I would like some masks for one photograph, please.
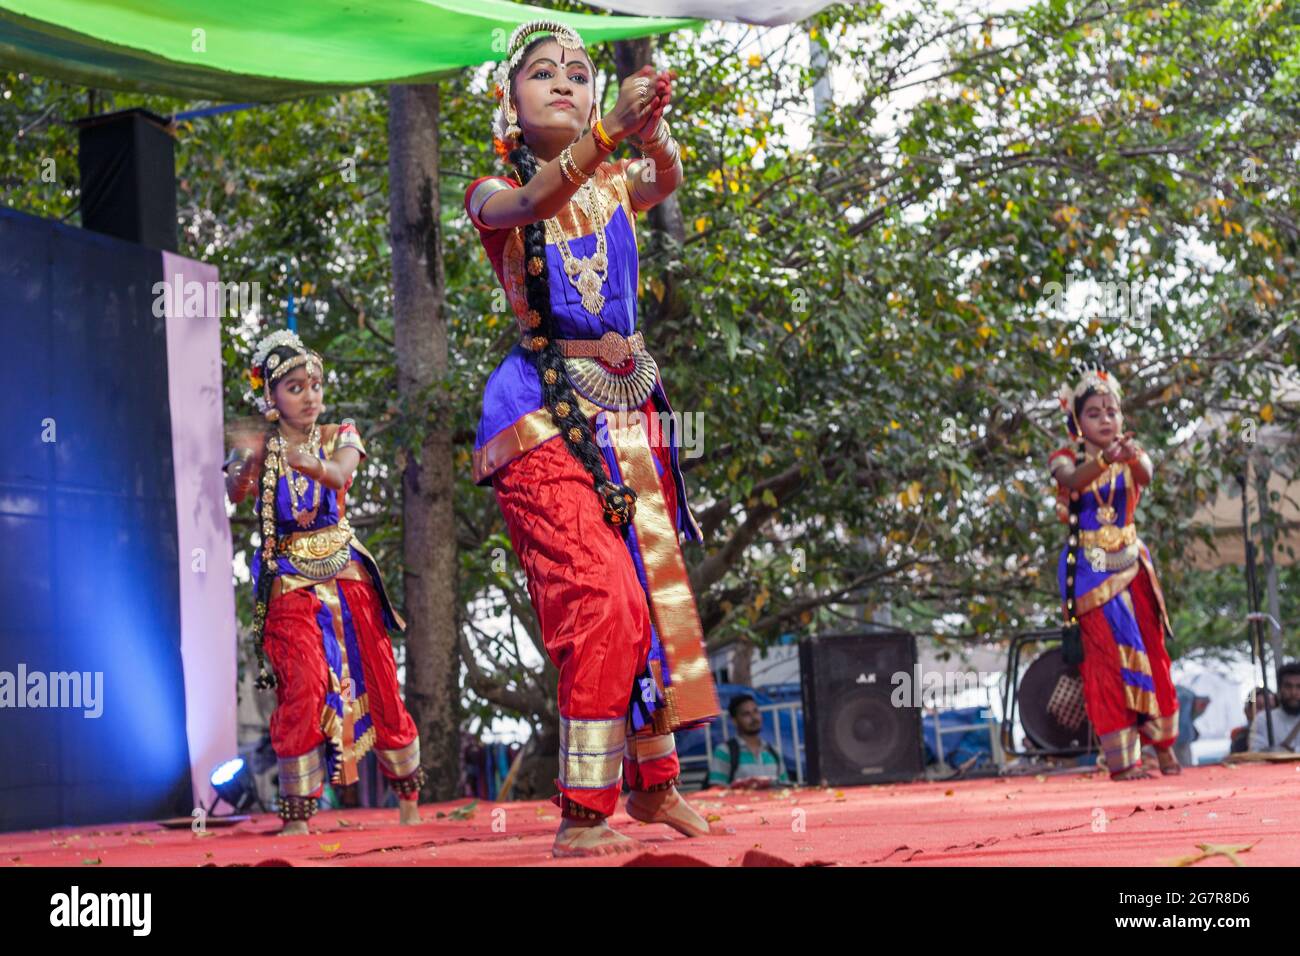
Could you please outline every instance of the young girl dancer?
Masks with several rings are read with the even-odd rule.
[[[390,604],[377,564],[352,531],[345,510],[345,494],[366,451],[354,423],[318,424],[323,405],[323,364],[320,355],[307,349],[295,333],[284,329],[266,336],[256,348],[250,377],[261,394],[257,403],[272,428],[238,436],[226,486],[233,502],[254,493],[263,541],[251,564],[255,593],[254,640],[261,669],[258,687],[275,686],[278,700],[269,727],[279,766],[281,834],[305,833],[326,780],[346,785],[357,780],[357,762],[374,748],[382,771],[398,795],[401,823],[420,823],[417,803],[423,779],[416,728],[402,701],[388,628],[403,630],[406,625]],[[263,645],[275,675],[266,672]]]
[[[715,717],[717,702],[677,532],[702,540],[687,504],[678,459],[677,429],[656,366],[635,327],[638,266],[634,219],[669,195],[683,179],[678,148],[661,116],[671,97],[671,75],[645,68],[623,82],[612,111],[597,118],[593,65],[576,33],[560,24],[538,21],[517,28],[496,77],[501,103],[494,130],[497,152],[513,166],[516,178],[483,177],[468,187],[465,204],[519,323],[521,339],[487,381],[474,456],[475,480],[493,486],[535,607],[549,656],[559,670],[560,745],[558,786],[562,820],[552,851],[558,856],[622,852],[638,844],[607,826],[623,780],[631,790],[626,811],[640,822],[662,822],[689,836],[707,834],[709,825],[676,791],[679,768],[672,731]],[[625,137],[639,147],[644,159],[605,161]]]
[[[1049,457],[1049,469],[1058,487],[1058,512],[1069,525],[1069,540],[1060,558],[1058,574],[1067,630],[1077,627],[1083,650],[1082,671],[1086,712],[1100,739],[1112,780],[1150,777],[1140,761],[1143,741],[1154,746],[1162,774],[1181,772],[1172,748],[1177,739],[1177,700],[1164,639],[1170,628],[1165,603],[1148,550],[1138,537],[1134,514],[1142,492],[1152,481],[1152,461],[1123,428],[1120,385],[1099,364],[1076,364],[1076,381],[1063,386],[1057,395],[1066,414],[1069,433],[1079,446],[1059,449]]]

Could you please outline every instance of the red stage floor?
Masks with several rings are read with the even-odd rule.
[[[305,837],[273,838],[279,819],[263,814],[230,829],[211,828],[205,836],[149,824],[124,824],[0,834],[0,866],[199,866],[203,865],[402,866],[748,865],[879,865],[996,866],[1019,865],[1160,866],[1203,854],[1197,845],[1248,849],[1237,857],[1245,866],[1300,865],[1300,764],[1192,767],[1179,776],[1116,784],[1095,773],[849,788],[695,793],[694,803],[727,833],[706,839],[686,839],[662,826],[641,826],[619,811],[612,823],[645,843],[643,852],[597,861],[552,860],[548,853],[559,813],[550,802],[479,804],[456,819],[447,815],[470,800],[421,807],[426,823],[409,828],[396,825],[396,810],[324,811],[313,821],[320,831]],[[1197,866],[1231,866],[1222,853],[1198,861]]]

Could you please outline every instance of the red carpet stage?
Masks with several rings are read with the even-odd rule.
[[[727,833],[704,840],[683,838],[664,827],[637,824],[620,811],[613,819],[615,826],[645,842],[645,851],[596,861],[552,860],[548,853],[559,812],[550,802],[479,803],[467,811],[468,799],[420,808],[426,822],[408,829],[395,824],[397,810],[321,811],[314,820],[320,831],[305,837],[273,838],[279,819],[262,813],[232,828],[210,828],[205,835],[148,824],[112,825],[0,834],[0,864],[7,866],[185,866],[276,865],[317,866],[857,865],[1006,866],[1010,865],[1161,866],[1199,857],[1196,866],[1232,866],[1226,850],[1251,867],[1300,864],[1300,764],[1192,767],[1179,776],[1115,784],[1095,773],[829,789],[705,792],[693,796],[697,806]]]

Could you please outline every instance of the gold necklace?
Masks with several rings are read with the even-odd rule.
[[[290,492],[292,513],[297,523],[302,527],[308,527],[316,518],[321,501],[320,487],[318,483],[312,482],[303,474],[292,469],[287,465],[285,457],[288,441],[282,432],[279,432],[279,458]],[[297,450],[317,458],[320,445],[320,425],[314,424],[308,436],[308,440],[298,445]],[[300,508],[300,500],[310,489],[311,493],[306,510]]]
[[[591,182],[587,180],[578,190],[575,197],[595,229],[597,240],[596,250],[592,256],[580,258],[575,256],[559,225],[557,218],[545,220],[546,239],[556,245],[562,257],[564,270],[570,282],[580,294],[583,307],[593,315],[599,315],[605,301],[601,290],[605,281],[608,267],[607,240],[603,219],[598,217],[601,210],[597,205],[597,196]]]
[[[1122,534],[1115,525],[1117,512],[1113,505],[1117,487],[1119,474],[1116,463],[1108,463],[1106,477],[1109,483],[1108,497],[1104,503],[1098,492],[1101,482],[1101,475],[1094,483],[1091,490],[1097,505],[1096,514],[1101,526],[1098,530],[1098,542],[1104,550],[1111,551],[1121,542]]]

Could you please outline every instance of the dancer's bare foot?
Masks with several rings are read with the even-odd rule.
[[[1165,775],[1177,775],[1181,773],[1181,765],[1176,756],[1171,749],[1157,749],[1157,756],[1160,772]]]
[[[288,836],[305,835],[309,834],[309,829],[307,821],[301,820],[291,820],[285,822],[280,830],[276,832],[276,836]]]
[[[1152,775],[1140,764],[1112,776],[1112,780],[1117,781],[1123,781],[1141,779],[1151,779]]]
[[[645,823],[664,823],[688,837],[705,836],[712,834],[708,822],[674,788],[653,792],[633,791],[626,800],[626,811],[632,818]]]
[[[628,852],[641,848],[642,844],[612,829],[604,820],[594,821],[578,821],[565,818],[561,823],[553,844],[552,855],[556,858],[602,856]]]
[[[421,823],[422,819],[419,813],[418,797],[409,800],[399,799],[399,824],[404,825],[412,825]]]

